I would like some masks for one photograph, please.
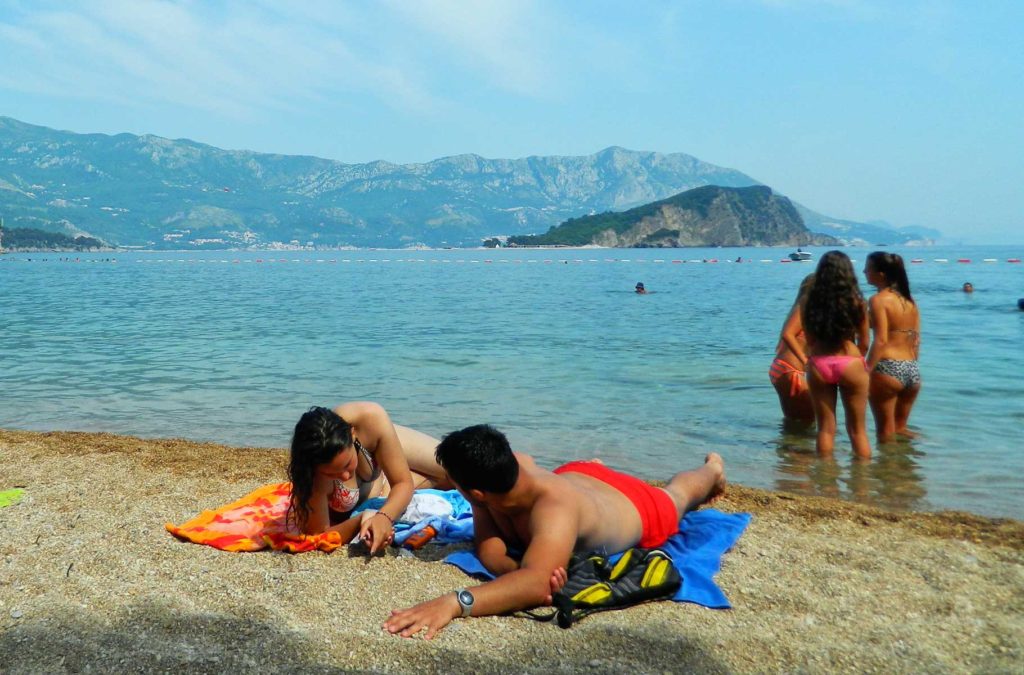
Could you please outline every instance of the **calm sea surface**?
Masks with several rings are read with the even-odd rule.
[[[731,479],[748,485],[839,497],[905,510],[965,509],[992,515],[1024,517],[1024,314],[1015,305],[1024,294],[1024,265],[1005,262],[1024,254],[1024,246],[889,249],[924,262],[909,267],[912,289],[923,316],[921,367],[925,383],[910,422],[920,438],[877,448],[870,464],[852,463],[848,440],[840,435],[834,461],[816,457],[812,430],[785,429],[767,373],[780,327],[800,281],[814,264],[780,264],[784,249],[351,251],[69,254],[11,254],[0,257],[0,427],[39,430],[95,430],[155,437],[180,437],[252,446],[285,447],[296,419],[308,407],[358,399],[380,400],[396,421],[436,435],[484,421],[507,431],[515,448],[533,453],[548,467],[566,459],[595,457],[649,479],[697,465],[709,449],[724,454]],[[847,249],[859,271],[870,249]],[[638,280],[652,292],[643,297],[631,292]],[[958,291],[968,279],[978,290],[971,296]]]

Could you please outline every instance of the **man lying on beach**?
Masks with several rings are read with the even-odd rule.
[[[574,551],[610,554],[638,546],[646,548],[659,546],[676,532],[683,514],[721,495],[726,486],[722,457],[712,452],[698,470],[677,473],[664,488],[656,488],[636,478],[613,471],[597,461],[575,461],[550,471],[539,468],[528,454],[513,453],[504,434],[489,426],[478,425],[448,434],[436,449],[436,459],[472,506],[475,529],[475,548],[481,563],[498,578],[468,590],[462,589],[403,610],[393,610],[383,627],[390,633],[410,637],[422,631],[428,640],[456,617],[494,615],[550,604],[552,597],[566,582],[566,567]],[[524,552],[520,561],[512,556],[515,550]]]

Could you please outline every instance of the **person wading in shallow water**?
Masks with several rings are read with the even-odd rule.
[[[798,294],[782,328],[776,348],[776,355],[769,369],[770,381],[776,391],[784,416],[789,419],[812,421],[815,417],[806,375],[807,351],[807,344],[801,318],[801,311],[814,279],[814,274],[809,274],[801,283]]]
[[[909,282],[902,256],[880,251],[869,254],[863,269],[869,283],[879,290],[869,301],[869,316],[874,338],[868,354],[868,365],[871,370],[869,400],[875,421],[877,438],[881,442],[888,441],[896,435],[913,436],[907,427],[909,416],[921,388],[921,377],[918,365],[920,342],[920,314],[911,294]]]
[[[837,395],[842,397],[847,432],[856,456],[867,459],[871,454],[865,419],[870,378],[865,357],[869,344],[869,327],[866,308],[850,258],[841,251],[834,250],[823,255],[816,270],[813,284],[802,309],[802,321],[808,345],[808,360],[807,377],[814,406],[817,429],[816,447],[820,455],[831,456],[837,426],[836,417]]]

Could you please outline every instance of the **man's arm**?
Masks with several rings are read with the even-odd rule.
[[[520,563],[508,555],[508,546],[490,512],[484,507],[473,505],[474,541],[477,555],[486,569],[496,576],[500,576],[520,568]]]
[[[551,596],[552,577],[558,569],[566,566],[571,556],[578,533],[578,506],[568,499],[552,497],[536,505],[531,515],[529,525],[531,539],[519,568],[471,589],[474,599],[472,615],[479,616],[501,614],[543,605]],[[453,592],[404,610],[394,610],[384,624],[385,630],[409,638],[425,628],[425,638],[430,639],[453,619],[461,615],[461,608]]]

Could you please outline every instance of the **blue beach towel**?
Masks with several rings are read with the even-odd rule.
[[[720,568],[722,555],[733,547],[751,520],[751,515],[747,513],[730,514],[714,509],[704,509],[687,513],[680,523],[680,531],[659,547],[671,556],[674,565],[680,572],[684,582],[672,600],[680,602],[690,602],[711,608],[724,609],[732,606],[713,578]],[[443,562],[457,566],[469,575],[488,580],[495,578],[484,567],[473,551],[460,551],[447,556]],[[617,561],[621,554],[608,558],[612,562]]]
[[[420,520],[412,525],[400,519],[395,523],[394,529],[395,533],[394,542],[396,546],[401,546],[409,537],[428,526],[433,527],[437,533],[432,539],[431,543],[446,544],[468,542],[473,540],[474,533],[471,504],[456,490],[443,491],[432,489],[417,490],[417,493],[435,495],[447,501],[452,506],[452,514],[448,516],[435,516]],[[357,513],[368,508],[379,509],[385,502],[386,498],[373,498],[359,505],[352,513]]]

